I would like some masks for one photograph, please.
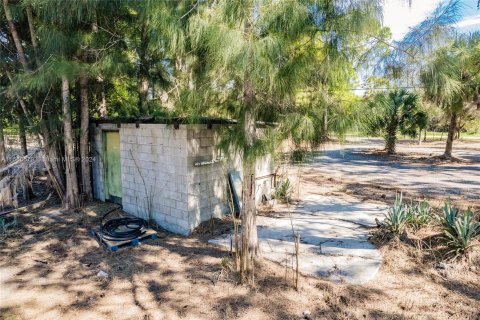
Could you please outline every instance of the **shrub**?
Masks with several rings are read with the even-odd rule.
[[[306,161],[307,159],[307,151],[302,149],[297,149],[293,151],[291,155],[291,161],[295,163],[302,163]]]
[[[383,223],[383,227],[391,232],[396,235],[400,235],[406,227],[409,217],[407,209],[403,203],[403,194],[397,194],[394,204],[388,210]]]
[[[455,216],[453,224],[449,224],[444,226],[444,231],[447,237],[448,241],[448,245],[451,249],[449,253],[454,253],[456,257],[463,254],[468,254],[472,248],[474,239],[479,235],[480,231],[480,223],[476,222],[475,216],[470,209],[461,216],[457,216],[458,209],[454,214],[451,210],[450,212],[449,219],[455,214]],[[448,220],[448,223],[451,223],[451,220]]]
[[[274,198],[282,201],[287,202],[290,200],[291,194],[292,193],[290,180],[287,178],[282,178],[275,188]]]

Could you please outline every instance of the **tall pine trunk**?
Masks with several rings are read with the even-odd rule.
[[[253,282],[255,277],[253,273],[254,265],[254,258],[258,251],[258,244],[256,218],[255,186],[256,182],[255,157],[252,153],[256,137],[256,125],[255,121],[256,113],[256,104],[255,93],[251,79],[251,70],[252,64],[249,64],[244,73],[244,84],[243,101],[245,110],[243,127],[245,143],[243,154],[243,174],[242,197],[241,220],[241,234],[240,271],[243,277],[249,274]],[[248,37],[253,32],[251,23],[247,20],[245,27],[245,33]]]
[[[245,85],[244,97],[245,107],[244,125],[245,145],[243,161],[243,175],[242,198],[241,221],[242,219],[241,240],[241,259],[240,270],[244,275],[252,270],[255,256],[258,250],[258,245],[256,221],[256,209],[255,188],[256,180],[255,160],[251,153],[256,136],[255,119],[255,99],[253,90],[248,80]]]
[[[6,153],[4,135],[3,118],[4,117],[0,118],[0,168],[1,168],[6,165],[7,162],[6,157]]]
[[[457,124],[457,112],[452,111],[450,115],[450,122],[448,134],[444,156],[446,158],[451,158],[452,156],[453,145],[454,137],[456,132]]]
[[[87,202],[91,201],[93,199],[91,182],[91,178],[89,156],[89,116],[88,93],[88,80],[85,75],[81,75],[79,80],[80,90],[80,126],[81,130],[80,137],[80,143],[81,173],[82,190],[84,195]]]
[[[78,196],[79,192],[77,176],[75,166],[74,143],[72,125],[72,120],[70,102],[70,92],[68,79],[64,76],[62,76],[61,93],[63,114],[64,132],[65,158],[66,180],[66,188],[65,197],[63,203],[64,208],[68,210],[76,209],[80,207],[79,197]]]

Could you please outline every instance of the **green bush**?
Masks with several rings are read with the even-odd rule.
[[[307,151],[302,149],[295,149],[291,154],[290,158],[292,162],[297,163],[302,163],[306,161],[307,159]]]
[[[282,178],[275,188],[274,198],[282,201],[287,202],[290,200],[291,194],[292,193],[290,180],[287,178]]]

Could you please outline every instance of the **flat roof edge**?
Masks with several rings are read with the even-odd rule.
[[[180,117],[168,118],[142,117],[138,118],[90,118],[90,123],[97,124],[106,124],[110,123],[115,124],[129,123],[140,124],[213,124],[228,125],[237,124],[236,120],[216,118],[184,118]]]

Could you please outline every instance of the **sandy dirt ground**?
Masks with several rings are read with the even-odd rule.
[[[447,264],[446,269],[438,269],[436,260],[420,251],[399,243],[379,248],[384,255],[382,268],[375,279],[364,285],[352,285],[327,281],[319,278],[300,276],[300,287],[298,291],[292,288],[292,271],[288,268],[286,281],[284,266],[264,260],[257,263],[255,288],[240,284],[234,272],[229,270],[228,251],[207,243],[208,234],[192,236],[187,238],[161,232],[158,239],[146,242],[137,247],[126,247],[115,253],[105,252],[89,234],[90,226],[98,224],[98,215],[107,210],[100,204],[85,214],[59,214],[56,207],[22,216],[21,228],[0,243],[0,319],[20,319],[301,319],[307,309],[311,314],[311,319],[477,319],[480,315],[479,269],[463,265]],[[108,278],[97,277],[99,271],[108,272]]]

